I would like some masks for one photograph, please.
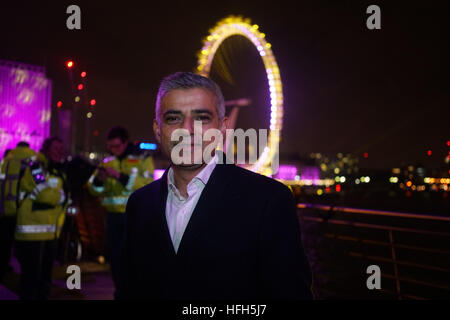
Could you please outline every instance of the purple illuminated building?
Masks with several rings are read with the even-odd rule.
[[[300,171],[300,176],[302,180],[308,180],[312,181],[313,184],[315,184],[318,182],[316,181],[320,179],[320,170],[318,167],[312,166],[303,166]]]
[[[277,173],[274,177],[274,178],[286,180],[294,180],[297,175],[297,167],[293,165],[280,165]]]
[[[274,178],[285,180],[296,180],[297,175],[302,180],[310,180],[315,185],[320,178],[320,168],[313,166],[299,165],[300,169],[299,171],[296,165],[288,165],[280,165],[277,173]]]
[[[5,150],[14,148],[19,141],[27,141],[32,149],[38,151],[41,147],[44,139],[48,137],[50,133],[51,105],[51,94],[52,90],[51,81],[45,77],[45,68],[16,62],[0,60],[0,157],[2,157]]]

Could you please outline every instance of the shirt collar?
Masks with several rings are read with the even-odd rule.
[[[193,183],[198,182],[203,183],[201,184],[206,185],[218,161],[218,157],[216,153],[215,155],[207,165],[189,182],[188,187]],[[179,195],[179,191],[175,185],[173,169],[174,168],[170,167],[167,175],[168,183],[169,188],[177,195]]]

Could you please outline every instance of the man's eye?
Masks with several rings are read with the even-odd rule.
[[[180,120],[180,118],[175,116],[169,116],[165,118],[165,121],[168,123],[172,123],[176,122]]]
[[[206,122],[210,120],[210,116],[206,115],[201,115],[197,116],[195,120],[199,121]]]

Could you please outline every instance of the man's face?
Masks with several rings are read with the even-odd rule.
[[[121,142],[123,141],[119,138],[115,138],[107,141],[107,148],[109,152],[113,155],[117,157],[121,155],[125,150],[127,146],[128,142],[129,141]]]
[[[48,150],[48,158],[53,162],[57,163],[61,162],[64,156],[65,150],[64,151],[64,146],[60,141],[54,140],[51,144]]]
[[[202,156],[204,150],[212,141],[202,141],[200,145],[196,145],[194,139],[194,121],[200,121],[203,136],[208,129],[219,129],[224,136],[226,130],[227,118],[220,120],[216,108],[216,99],[215,95],[206,89],[198,88],[191,89],[177,89],[170,91],[162,98],[160,108],[160,114],[156,116],[153,125],[154,133],[164,152],[171,160],[171,152],[175,145],[182,141],[171,141],[172,132],[177,129],[186,129],[189,133],[191,137],[191,162],[179,165],[187,169],[195,169],[201,167],[203,164],[194,164],[194,147],[201,148]]]

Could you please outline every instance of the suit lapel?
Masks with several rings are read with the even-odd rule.
[[[217,164],[212,173],[200,197],[188,223],[180,243],[177,256],[181,256],[184,255],[186,251],[191,247],[194,242],[196,237],[202,232],[202,230],[208,226],[208,222],[215,218],[214,217],[217,209],[224,200],[225,195],[225,191],[228,185],[229,174],[226,173],[231,165],[221,164]]]
[[[166,246],[168,250],[167,251],[171,257],[176,255],[176,253],[170,236],[170,232],[167,224],[166,213],[166,206],[168,193],[167,176],[169,168],[168,167],[161,178],[159,203],[158,214],[158,223],[162,228],[162,239],[164,246]]]

